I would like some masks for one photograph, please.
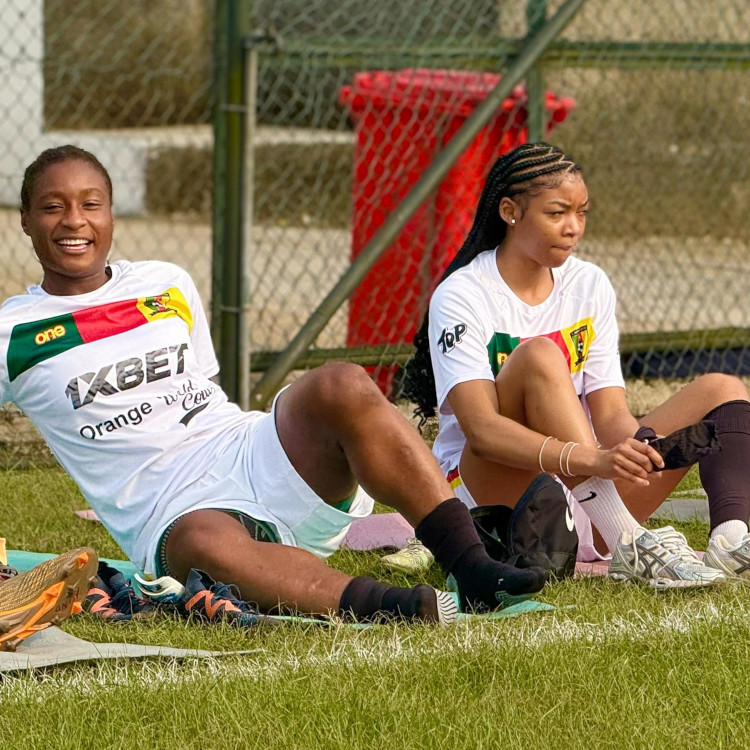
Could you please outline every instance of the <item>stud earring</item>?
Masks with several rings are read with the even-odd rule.
[[[517,224],[516,223],[516,221],[514,218],[510,220],[510,224],[513,225]]]

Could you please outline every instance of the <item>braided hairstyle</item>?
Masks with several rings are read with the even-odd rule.
[[[444,281],[455,271],[468,264],[482,252],[494,249],[502,243],[506,235],[506,224],[499,215],[499,204],[503,197],[521,199],[537,195],[544,190],[557,187],[568,175],[580,172],[580,167],[558,148],[544,142],[523,144],[497,159],[490,171],[481,194],[472,228],[459,251],[444,273],[440,281]],[[434,416],[437,405],[434,374],[430,357],[428,331],[429,325],[429,309],[414,339],[415,353],[406,365],[402,394],[416,403],[415,415],[420,416],[423,422],[428,417]]]
[[[91,166],[101,174],[107,187],[110,203],[112,202],[112,183],[108,172],[95,155],[81,148],[71,145],[65,145],[43,150],[32,163],[25,170],[20,194],[21,210],[25,212],[30,209],[30,200],[36,181],[51,165],[71,160],[83,161]]]

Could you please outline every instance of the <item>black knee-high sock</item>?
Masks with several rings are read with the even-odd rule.
[[[725,521],[739,520],[747,523],[750,516],[750,402],[739,400],[725,403],[710,411],[704,418],[715,423],[720,446],[719,452],[701,459],[699,463],[700,478],[708,497],[711,530]]]
[[[475,608],[495,608],[501,600],[500,595],[504,593],[514,596],[535,593],[544,586],[544,572],[539,568],[520,569],[496,561],[489,557],[479,537],[468,509],[459,499],[453,498],[441,503],[422,520],[415,529],[415,535],[432,553],[446,575],[454,575],[463,603]]]
[[[339,605],[339,613],[346,618],[353,618],[360,621],[376,622],[389,619],[419,620],[427,622],[438,622],[437,596],[435,590],[425,584],[421,584],[409,589],[391,586],[368,577],[356,577],[351,580],[342,594]]]

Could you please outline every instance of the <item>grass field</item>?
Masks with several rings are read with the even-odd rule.
[[[557,607],[554,612],[528,614],[514,619],[466,622],[449,629],[392,625],[367,629],[292,625],[279,630],[238,632],[226,627],[204,627],[167,618],[121,626],[105,625],[86,614],[64,622],[63,629],[81,638],[218,650],[258,649],[257,653],[206,660],[164,660],[103,662],[8,675],[0,683],[0,746],[11,748],[552,748],[742,748],[750,745],[750,723],[745,672],[750,654],[750,592],[740,585],[693,592],[657,593],[600,579],[589,579],[548,586],[541,598]],[[73,484],[57,469],[3,472],[0,529],[11,547],[51,552],[91,543],[103,557],[123,557],[101,526],[76,518],[71,511],[86,506]],[[380,575],[400,584],[417,580],[378,571],[376,554],[339,552],[331,563],[351,573]],[[682,526],[692,544],[705,548],[708,528],[697,521]],[[426,580],[438,586],[443,581],[435,570]],[[696,485],[692,474],[682,488]]]

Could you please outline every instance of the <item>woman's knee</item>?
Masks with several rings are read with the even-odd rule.
[[[527,383],[530,376],[549,378],[555,378],[563,376],[570,377],[570,371],[565,357],[558,346],[550,339],[543,337],[537,337],[525,341],[518,345],[503,363],[496,379],[497,384],[520,378]]]
[[[361,366],[350,363],[329,363],[310,372],[311,379],[310,384],[312,392],[308,394],[315,409],[320,412],[328,414],[336,414],[342,410],[351,409],[359,410],[374,406],[389,406],[387,401],[367,372]]]
[[[707,411],[727,401],[740,400],[748,400],[748,392],[742,380],[735,376],[721,373],[711,373],[699,377],[693,383],[695,389],[699,391],[702,404]]]

